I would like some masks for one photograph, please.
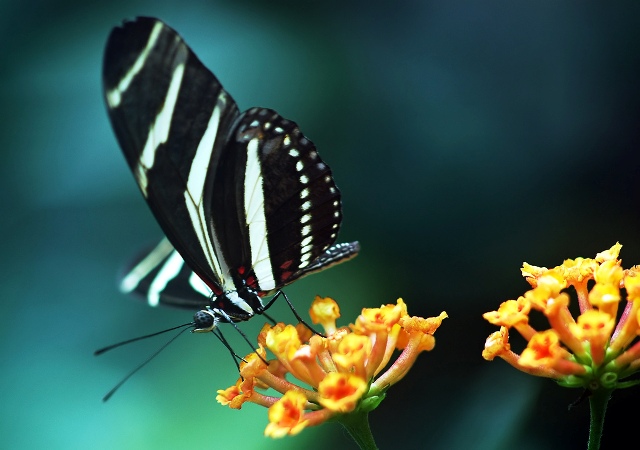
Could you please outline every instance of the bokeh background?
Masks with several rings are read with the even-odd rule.
[[[158,16],[177,29],[242,107],[267,106],[298,122],[332,168],[345,200],[342,240],[360,240],[363,252],[356,260],[296,283],[286,291],[302,312],[316,294],[333,296],[343,305],[344,325],[361,309],[405,298],[411,313],[430,317],[446,310],[450,317],[436,333],[437,343],[370,417],[379,448],[435,449],[586,449],[588,403],[567,410],[581,392],[518,373],[499,360],[489,363],[480,358],[486,336],[495,330],[480,315],[528,289],[518,270],[523,261],[551,267],[570,257],[591,257],[620,240],[624,265],[640,264],[640,26],[640,5],[636,2],[498,2],[171,1],[117,0],[106,2],[4,0],[0,5],[0,146],[1,320],[0,447],[10,449],[121,449],[234,448],[265,449],[355,447],[337,424],[328,424],[276,442],[261,436],[267,421],[265,409],[250,404],[236,412],[215,403],[215,390],[232,385],[238,375],[227,352],[212,336],[184,335],[135,376],[105,405],[100,398],[121,378],[169,339],[162,336],[97,357],[91,353],[98,347],[189,321],[192,312],[150,308],[117,292],[116,275],[131,254],[162,236],[129,173],[111,130],[101,95],[101,58],[108,32],[125,18],[145,15]],[[638,389],[616,392],[610,406],[603,443],[609,448],[638,424],[636,415],[622,412],[637,405]],[[280,320],[294,320],[284,303],[271,312]],[[233,331],[225,331],[240,353],[247,352]],[[263,323],[258,319],[242,327],[250,335]]]

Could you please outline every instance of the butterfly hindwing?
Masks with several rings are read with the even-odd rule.
[[[162,304],[192,309],[203,309],[209,303],[211,292],[207,286],[184,262],[181,256],[165,237],[157,246],[135,258],[120,281],[120,289],[126,293],[134,293],[145,300],[151,306]]]
[[[171,245],[169,241],[165,238],[155,247],[141,254],[132,261],[119,282],[121,290],[126,293],[133,293],[144,300],[152,307],[161,304],[190,309],[203,309],[210,303],[211,293],[206,284],[185,264],[180,255]],[[354,258],[358,253],[360,249],[358,242],[336,244],[328,249],[312,263],[291,276],[292,281]]]
[[[330,169],[320,158],[313,143],[303,135],[296,123],[284,118],[273,110],[261,108],[252,108],[241,116],[230,144],[246,155],[244,183],[238,185],[238,189],[244,189],[244,207],[252,257],[252,264],[262,291],[270,292],[294,280],[293,274],[311,263],[335,242],[341,219],[340,193],[333,180]]]

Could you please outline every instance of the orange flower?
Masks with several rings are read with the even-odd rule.
[[[318,389],[320,396],[319,401],[322,406],[332,411],[342,413],[346,413],[354,410],[358,402],[367,389],[367,382],[358,376],[347,373],[330,372],[319,384]]]
[[[514,327],[523,335],[529,337],[536,332],[529,324],[529,312],[531,308],[531,300],[521,296],[516,300],[508,300],[502,303],[497,311],[487,312],[483,316],[486,320],[493,324],[508,327]]]
[[[496,357],[500,357],[504,358],[507,354],[515,355],[511,350],[509,342],[509,327],[502,326],[500,330],[491,334],[487,339],[485,343],[485,347],[482,354],[483,358],[491,362]]]
[[[331,357],[337,369],[344,373],[351,373],[364,379],[368,377],[367,372],[365,368],[367,357],[371,352],[372,346],[371,340],[365,336],[350,333],[344,336],[338,343],[336,351],[332,352]]]
[[[270,422],[265,430],[265,435],[270,437],[277,438],[287,435],[293,435],[297,434],[307,426],[308,420],[304,420],[304,410],[307,400],[304,395],[296,391],[289,391],[270,408],[268,413]]]
[[[217,394],[216,400],[221,404],[225,406],[229,405],[235,398],[241,395],[240,382],[235,385],[230,387],[224,390],[217,390],[218,396]]]
[[[396,305],[383,305],[379,308],[367,308],[363,309],[361,315],[357,318],[356,322],[352,327],[354,331],[362,334],[366,334],[383,330],[390,331],[394,324],[398,322],[401,317],[407,314],[407,309],[402,299],[399,298]]]
[[[259,350],[245,357],[241,367],[241,377],[233,387],[218,391],[217,400],[222,404],[238,409],[246,401],[269,407],[269,424],[264,433],[273,438],[296,434],[306,427],[316,425],[345,414],[368,412],[376,407],[384,397],[386,390],[405,376],[421,352],[433,349],[435,345],[434,333],[447,315],[443,312],[437,317],[426,319],[408,316],[406,304],[399,298],[397,303],[376,308],[365,308],[350,327],[337,328],[336,319],[340,317],[339,307],[333,299],[316,297],[309,312],[314,323],[322,325],[326,336],[311,333],[306,327],[281,324],[265,325],[258,335]],[[281,397],[263,395],[255,390],[266,388],[274,389]],[[275,357],[266,364],[265,348]]]
[[[340,316],[339,305],[331,298],[322,298],[317,295],[310,310],[310,315],[311,319],[314,324],[321,324],[325,330],[325,332],[329,335],[334,333],[336,329],[336,321]]]
[[[541,370],[548,369],[552,370],[559,374],[569,375],[570,374],[583,374],[585,370],[583,366],[570,360],[570,353],[560,345],[560,340],[555,330],[547,330],[536,334],[531,338],[527,347],[523,352],[519,360],[519,365],[525,368]]]
[[[517,300],[510,300],[502,304],[497,311],[485,313],[483,317],[491,323],[502,327],[500,331],[492,334],[486,341],[483,356],[487,361],[498,357],[524,372],[538,376],[550,377],[567,386],[581,386],[593,391],[602,385],[608,389],[615,386],[619,379],[629,376],[640,368],[640,343],[635,343],[640,329],[640,277],[636,268],[624,271],[618,258],[621,246],[618,242],[608,250],[597,254],[594,259],[580,258],[565,260],[562,265],[549,269],[524,263],[521,272],[532,288]],[[528,343],[520,355],[513,351],[509,342],[509,332],[512,328],[518,331]],[[547,317],[550,329],[537,330],[531,326],[530,315],[538,312]],[[575,291],[580,313],[575,319],[570,310],[571,290]],[[620,319],[616,324],[618,308],[623,299],[627,302]]]

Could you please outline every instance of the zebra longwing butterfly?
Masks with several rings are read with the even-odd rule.
[[[143,295],[151,305],[163,304],[200,309],[196,316],[196,331],[210,331],[218,321],[245,321],[267,309],[260,298],[275,294],[284,286],[306,275],[357,256],[360,245],[356,242],[334,245],[342,218],[340,193],[334,182],[330,168],[320,159],[313,143],[302,134],[296,124],[269,109],[255,107],[241,113],[233,99],[175,31],[158,19],[141,17],[112,30],[106,46],[103,67],[104,96],[114,132],[142,193],[166,236],[154,249],[135,260],[132,268],[122,280],[121,289]]]

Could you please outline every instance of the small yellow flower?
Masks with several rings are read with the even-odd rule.
[[[640,276],[636,267],[624,271],[618,258],[621,246],[618,242],[608,250],[597,254],[594,259],[585,258],[567,259],[559,266],[549,269],[524,263],[521,272],[533,288],[518,299],[505,302],[495,311],[486,313],[482,316],[493,324],[501,326],[501,330],[488,337],[482,356],[489,361],[499,357],[525,373],[553,378],[563,385],[586,388],[592,391],[602,387],[609,389],[628,386],[630,382],[619,381],[640,369],[640,343],[636,342],[640,325]],[[509,342],[510,329],[516,330],[528,343],[520,354],[513,351]],[[547,317],[550,328],[539,330],[531,327],[530,315],[534,313],[540,313]],[[577,299],[580,313],[575,319],[569,308],[572,289]],[[616,322],[620,305],[623,299],[626,303],[620,319]]]
[[[233,400],[237,397],[241,395],[240,384],[239,382],[235,385],[230,387],[224,390],[217,390],[218,396],[217,394],[216,400],[221,404],[225,406],[230,405]]]
[[[529,314],[531,307],[531,300],[522,296],[515,300],[508,300],[502,303],[497,311],[485,313],[483,317],[492,324],[507,327],[514,327],[524,336],[529,338],[536,332],[529,324]]]
[[[485,343],[485,347],[482,354],[483,358],[491,362],[496,357],[503,357],[509,353],[515,355],[511,350],[509,339],[509,327],[502,326],[500,330],[493,333],[488,337]]]
[[[407,314],[407,309],[402,299],[399,298],[396,305],[383,305],[379,308],[367,308],[363,309],[361,315],[357,318],[356,322],[352,327],[355,332],[363,334],[367,334],[371,332],[384,331],[390,331],[394,324],[398,322],[402,316]]]
[[[435,345],[434,333],[447,316],[444,312],[433,318],[410,317],[406,305],[401,298],[394,304],[373,308],[365,308],[350,327],[337,328],[335,320],[341,316],[338,305],[333,299],[316,297],[310,311],[312,322],[323,326],[325,335],[314,334],[306,327],[281,324],[263,326],[258,336],[259,349],[246,357],[241,364],[240,379],[230,388],[218,391],[217,401],[238,410],[246,401],[269,407],[269,422],[264,434],[274,438],[297,434],[306,427],[317,425],[345,414],[367,413],[376,407],[384,397],[387,389],[402,379],[408,372],[421,352],[432,350]],[[269,396],[255,391],[269,387],[282,396]],[[274,355],[274,359],[266,361],[266,348]]]
[[[327,334],[333,334],[336,329],[336,321],[340,316],[339,305],[331,298],[322,298],[317,295],[310,310],[310,315],[311,319],[314,324],[321,324],[325,330]]]
[[[358,402],[367,389],[367,382],[359,376],[348,373],[331,372],[319,383],[318,392],[320,396],[319,401],[321,405],[330,410],[335,412],[344,413],[354,410]]]
[[[519,365],[524,368],[537,369],[544,367],[553,371],[558,374],[583,374],[585,369],[580,365],[570,360],[570,353],[560,345],[559,335],[552,329],[537,333],[531,338],[527,347],[523,352],[519,360]]]
[[[297,434],[307,426],[308,420],[304,420],[304,410],[307,400],[304,395],[296,391],[288,391],[282,398],[273,404],[268,413],[270,422],[265,430],[265,435],[274,438],[279,438],[288,435],[293,435]]]
[[[615,319],[607,313],[596,309],[586,311],[578,317],[577,324],[573,325],[571,332],[582,342],[588,343],[593,364],[600,365],[604,360],[606,351],[611,335],[615,325]]]
[[[609,249],[604,251],[597,254],[595,260],[600,263],[611,260],[617,260],[622,246],[620,243],[616,243]]]
[[[367,356],[371,353],[372,345],[371,340],[366,336],[358,335],[353,333],[349,333],[339,340],[336,350],[330,354],[337,369],[345,373],[351,373],[364,379],[368,378],[365,366]]]

